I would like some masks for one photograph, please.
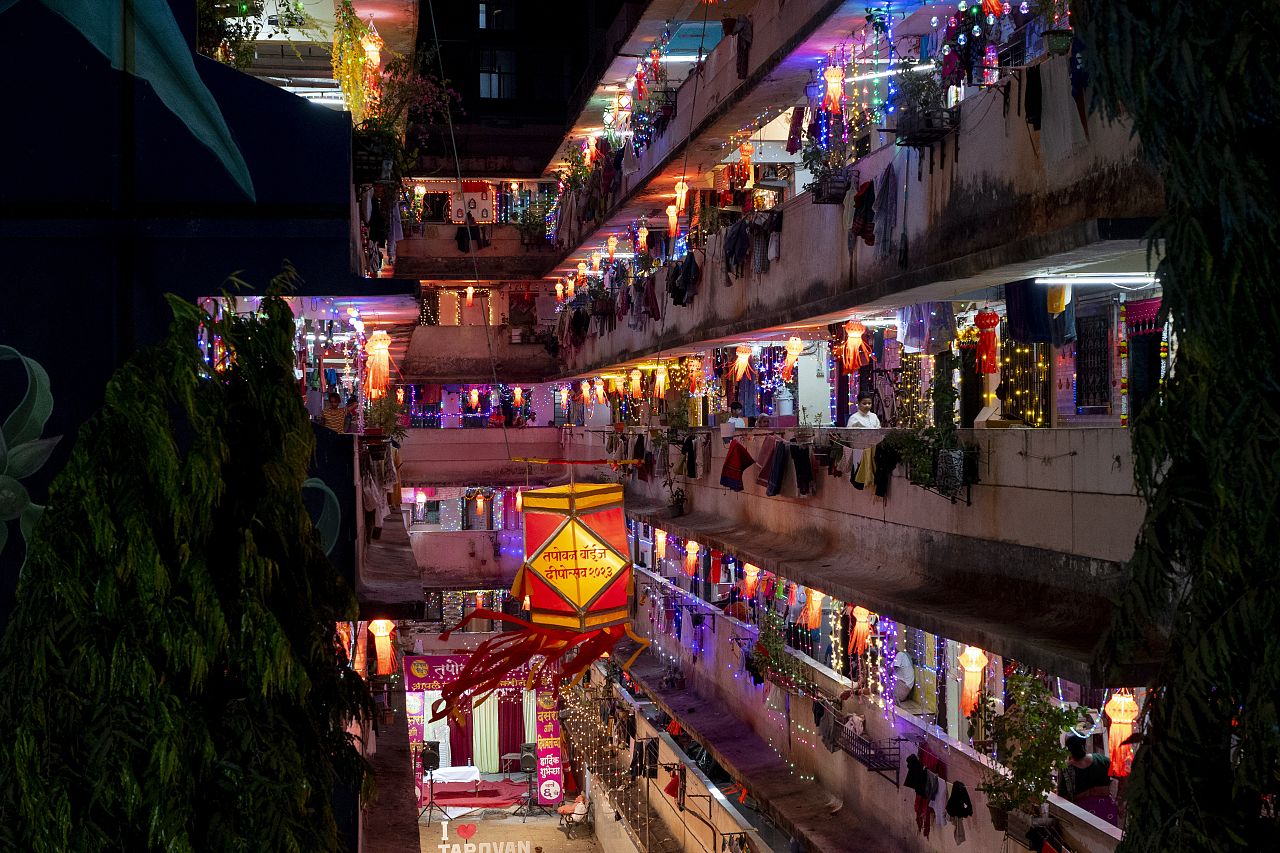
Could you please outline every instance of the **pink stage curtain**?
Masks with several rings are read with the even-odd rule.
[[[524,720],[523,697],[518,696],[514,699],[503,698],[499,700],[498,711],[499,755],[518,753],[524,736]]]
[[[467,766],[473,763],[472,734],[472,709],[468,700],[460,705],[458,709],[465,723],[461,724],[451,713],[448,719],[451,766]]]

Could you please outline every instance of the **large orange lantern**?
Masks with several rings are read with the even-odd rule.
[[[557,280],[555,287],[556,299],[558,303],[562,303],[564,301],[565,287],[563,283]]]
[[[385,394],[389,380],[389,348],[391,344],[391,337],[387,332],[380,330],[372,333],[366,343],[365,348],[367,359],[366,388],[368,396],[372,399],[376,399]]]
[[[679,213],[677,205],[671,204],[665,208],[668,219],[668,232],[671,237],[677,237],[679,233],[679,228],[678,219]]]
[[[592,387],[595,399],[597,403],[603,405],[608,403],[604,382],[601,377],[596,377],[592,383]]]
[[[1133,695],[1127,690],[1120,690],[1113,694],[1103,709],[1110,720],[1108,732],[1108,741],[1110,765],[1110,775],[1114,777],[1125,777],[1130,774],[1134,753],[1134,745],[1124,743],[1132,734],[1140,709]]]
[[[608,257],[609,262],[613,262],[618,243],[618,238],[614,235],[610,235],[606,241]]]
[[[472,388],[469,392],[469,400],[470,408],[474,410],[479,408],[479,393],[478,389]]]
[[[513,402],[516,407],[522,407],[524,402],[523,391],[522,387],[516,386],[513,390]]]
[[[698,561],[700,554],[701,547],[699,543],[693,540],[686,541],[684,569],[685,573],[688,577],[695,577],[697,573]]]
[[[738,345],[735,351],[735,362],[732,369],[734,374],[735,381],[741,381],[745,376],[754,375],[754,371],[751,366],[750,361],[752,351],[750,347],[745,345]]]
[[[675,197],[675,204],[678,215],[683,215],[686,207],[687,195],[689,187],[684,178],[679,178],[674,187]]]
[[[825,89],[822,109],[827,112],[834,113],[842,113],[841,101],[844,89],[845,73],[841,66],[832,64],[823,73],[825,84]]]
[[[578,277],[581,278],[586,276],[588,267],[586,261],[578,261],[576,268],[578,273]]]
[[[865,653],[870,635],[870,619],[872,614],[867,608],[859,606],[852,606],[848,612],[855,619],[851,630],[848,651],[850,655],[859,656]]]
[[[665,530],[659,529],[654,529],[654,543],[655,559],[660,560],[664,559],[666,555],[667,541],[667,534]]]
[[[629,629],[628,613],[632,584],[622,486],[615,484],[572,484],[523,491],[525,558],[510,592],[516,599],[527,601],[528,620],[480,607],[465,617],[459,628],[471,620],[492,620],[520,626],[525,630],[508,631],[483,643],[474,651],[456,681],[446,686],[433,711],[433,720],[445,716],[464,695],[481,699],[500,686],[503,679],[538,655],[544,660],[532,672],[531,682],[544,683],[544,677],[558,688],[559,680],[549,678],[557,669],[562,677],[576,677],[625,635],[643,644]],[[447,641],[450,630],[441,635]]]
[[[585,379],[580,381],[580,396],[584,404],[590,404],[591,387],[591,383]]]
[[[798,362],[798,358],[802,354],[804,347],[803,341],[797,336],[793,336],[788,339],[786,346],[786,357],[781,372],[782,378],[786,381],[790,381],[794,373],[794,369]]]
[[[646,225],[642,224],[637,231],[637,251],[642,252],[647,251],[647,239],[649,234],[649,230]]]
[[[631,370],[629,376],[630,380],[629,389],[631,397],[636,400],[640,400],[643,396],[642,381],[642,372],[637,368]]]
[[[660,399],[665,397],[668,389],[668,368],[664,365],[660,365],[655,369],[653,392],[655,399]]]
[[[591,270],[599,270],[601,262],[601,255],[598,251],[592,253],[590,257],[591,265]]]
[[[577,277],[568,279],[566,294],[567,299],[572,300],[575,298],[576,292],[576,285]]]
[[[989,661],[987,656],[981,649],[968,645],[965,650],[959,657],[959,662],[963,670],[962,692],[960,706],[961,713],[966,717],[972,714],[978,703],[978,698],[985,669]]]
[[[846,339],[841,348],[841,358],[846,373],[851,373],[869,363],[871,359],[872,349],[869,343],[862,338],[867,330],[866,326],[860,322],[850,321],[845,326]]]
[[[475,289],[473,285],[467,285],[465,293],[465,304],[468,309],[474,306],[474,297]]]
[[[742,588],[743,597],[747,599],[754,599],[758,589],[759,577],[761,571],[759,567],[751,564],[744,564],[743,573]]]
[[[390,675],[395,671],[391,640],[391,634],[395,626],[391,620],[383,619],[369,621],[368,630],[375,638],[377,664],[376,675]]]
[[[798,625],[809,630],[821,628],[822,606],[825,593],[806,587],[806,599],[805,604],[797,620]]]

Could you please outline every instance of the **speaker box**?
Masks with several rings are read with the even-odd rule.
[[[535,743],[523,743],[520,749],[520,771],[531,773],[537,771],[537,764],[536,747]]]
[[[424,771],[433,771],[440,768],[440,745],[438,741],[430,741],[425,742],[421,753],[421,758]]]

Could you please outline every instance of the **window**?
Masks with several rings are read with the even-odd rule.
[[[478,29],[511,30],[515,29],[515,11],[512,3],[479,2],[478,7]]]
[[[492,99],[512,99],[516,97],[515,74],[515,55],[513,51],[497,50],[480,50],[480,97]]]

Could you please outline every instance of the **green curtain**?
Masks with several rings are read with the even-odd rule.
[[[475,766],[483,773],[498,773],[499,767],[498,699],[492,694],[482,702],[473,706],[472,724],[473,728],[473,758]]]
[[[526,743],[536,743],[536,732],[537,728],[536,723],[536,691],[530,690],[525,690],[523,703],[524,723],[524,734]]]

